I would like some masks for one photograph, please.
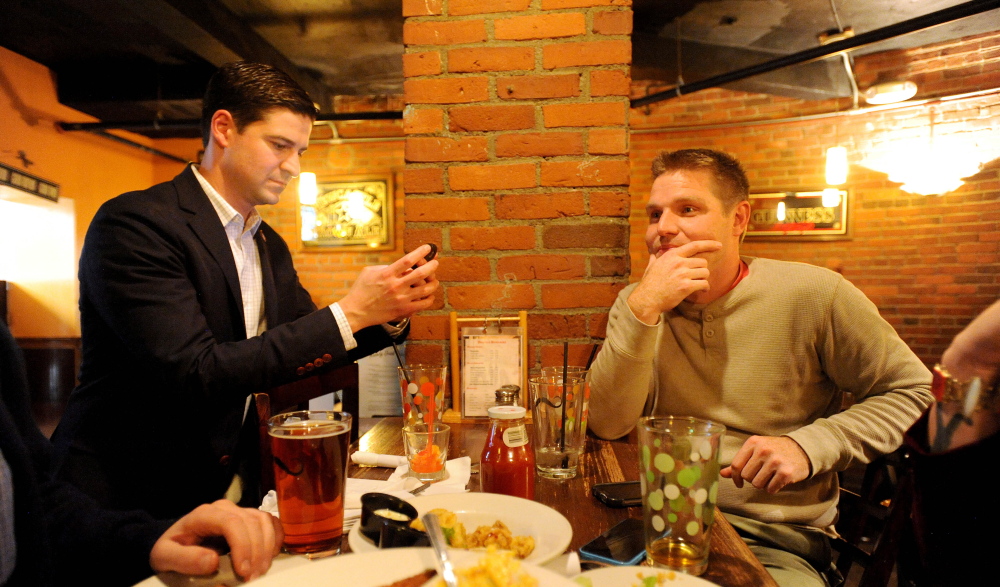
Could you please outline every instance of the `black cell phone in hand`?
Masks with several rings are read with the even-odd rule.
[[[613,565],[636,565],[641,563],[646,556],[645,547],[645,537],[643,527],[643,521],[635,518],[627,518],[578,549],[582,561],[591,560]]]
[[[641,506],[641,486],[639,481],[608,483],[597,484],[592,487],[592,495],[606,505],[618,508]]]
[[[426,255],[424,257],[425,262],[429,262],[435,258],[438,250],[437,245],[433,243],[425,243],[431,247],[430,252]],[[412,269],[417,269],[419,265],[417,264],[412,266]]]

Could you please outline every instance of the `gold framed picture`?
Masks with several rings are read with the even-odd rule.
[[[334,247],[349,250],[393,250],[394,189],[391,175],[370,177],[345,177],[316,182],[314,191],[309,185],[300,185],[299,204],[302,244],[307,247]]]
[[[849,206],[850,194],[846,189],[828,188],[809,191],[790,191],[750,194],[751,215],[746,232],[748,238],[803,240],[837,240],[849,238]]]

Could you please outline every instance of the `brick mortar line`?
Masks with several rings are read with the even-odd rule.
[[[561,14],[577,14],[582,13],[586,15],[601,12],[620,12],[633,11],[631,5],[605,5],[544,9],[539,6],[530,6],[526,10],[516,11],[488,12],[450,16],[442,3],[442,15],[424,15],[404,16],[404,21],[427,22],[448,22],[474,20],[500,19]]]
[[[625,189],[615,189],[616,186],[610,186],[583,187],[575,186],[569,187],[539,186],[534,189],[538,195],[553,194],[559,194],[569,192],[604,192],[627,193],[627,185],[623,184],[619,187]],[[439,193],[419,193],[407,194],[406,197],[422,198],[431,199],[445,197],[489,197],[497,195],[506,195],[507,193],[530,188],[518,188],[518,190],[488,190],[466,191],[459,192],[462,196],[454,195],[448,196],[447,194]],[[525,194],[513,193],[509,195],[537,195],[535,194]],[[637,209],[640,213],[643,209]]]
[[[452,286],[463,286],[467,285],[478,286],[503,286],[508,283],[522,285],[556,285],[577,284],[581,285],[600,284],[621,284],[625,278],[621,276],[613,277],[602,276],[598,277],[589,276],[577,278],[557,279],[551,279],[529,278],[521,279],[513,278],[508,282],[504,276],[498,275],[496,279],[458,282],[457,281],[441,282],[446,283]],[[608,307],[603,311],[609,311]]]
[[[499,39],[489,38],[489,34],[487,40],[458,43],[412,44],[404,44],[406,54],[413,53],[472,48],[517,47],[531,46],[537,49],[555,45],[577,43],[589,43],[609,41],[631,41],[632,35],[619,34],[611,35],[588,32],[583,34],[565,37],[546,37],[525,39],[521,40],[515,39]],[[665,83],[664,88],[670,85]]]

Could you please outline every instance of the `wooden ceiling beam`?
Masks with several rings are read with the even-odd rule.
[[[284,71],[303,87],[324,112],[329,111],[331,102],[328,89],[314,77],[299,68],[218,0],[130,0],[129,5],[132,10],[172,39],[216,66],[236,60],[244,60],[269,64]]]

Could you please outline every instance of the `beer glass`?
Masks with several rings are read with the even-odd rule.
[[[284,549],[292,553],[305,553],[335,550],[339,552],[343,528],[343,512],[350,434],[352,419],[351,414],[329,411],[297,411],[273,416],[268,423],[273,459],[278,509],[285,536]]]
[[[719,488],[719,447],[726,427],[714,422],[687,417],[642,417],[638,424],[640,459],[640,475],[647,560],[650,564],[694,575],[701,575],[707,568],[710,540]]]

